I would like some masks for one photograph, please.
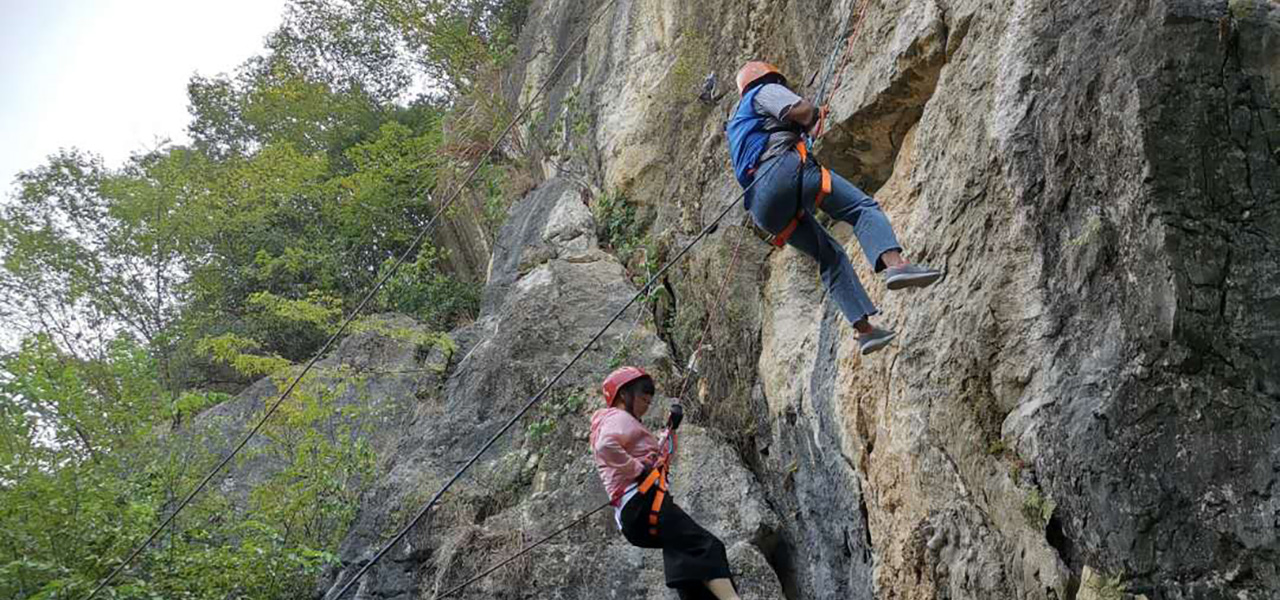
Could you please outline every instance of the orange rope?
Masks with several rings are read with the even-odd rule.
[[[836,69],[834,82],[828,90],[824,90],[824,93],[829,94],[838,88],[844,72],[844,68],[848,63],[850,54],[857,38],[857,34],[865,18],[866,10],[870,0],[863,0],[860,6],[857,19],[850,33],[848,42],[842,55],[843,59],[839,67],[833,67]]]

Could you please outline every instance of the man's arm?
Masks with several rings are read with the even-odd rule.
[[[808,100],[803,98],[791,106],[783,116],[783,118],[803,126],[806,130],[811,128],[816,124],[818,112],[815,106]]]
[[[820,112],[811,101],[803,98],[781,84],[766,84],[764,88],[760,90],[755,99],[757,110],[769,114],[782,121],[790,121],[813,133],[815,128],[820,120]]]

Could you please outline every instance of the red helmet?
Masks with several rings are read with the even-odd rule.
[[[753,82],[769,74],[776,74],[785,81],[785,78],[777,67],[769,63],[761,61],[748,61],[738,72],[736,78],[737,87],[741,96],[748,86]]]
[[[605,402],[607,407],[612,406],[618,392],[621,388],[635,380],[650,376],[639,367],[625,366],[617,369],[608,375],[603,382],[602,387]]]

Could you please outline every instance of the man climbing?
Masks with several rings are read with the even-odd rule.
[[[740,101],[726,127],[732,162],[738,182],[747,190],[743,202],[758,226],[774,236],[774,245],[790,244],[816,260],[827,292],[856,329],[861,353],[865,356],[886,346],[896,333],[871,325],[869,318],[878,313],[854,271],[840,243],[814,218],[817,208],[853,226],[861,248],[876,272],[880,273],[889,290],[928,286],[939,279],[941,272],[907,262],[886,215],[875,200],[840,176],[818,165],[809,155],[802,137],[821,134],[822,111],[787,87],[787,81],[777,68],[767,63],[751,60],[736,74]]]
[[[669,448],[682,415],[678,405],[673,406],[668,432],[661,442],[639,421],[649,409],[655,391],[654,380],[640,368],[623,366],[610,374],[602,384],[606,407],[592,414],[589,440],[598,472],[615,508],[615,522],[627,541],[640,548],[662,548],[666,586],[677,590],[681,600],[738,600],[723,543],[691,519],[672,499],[667,487]]]

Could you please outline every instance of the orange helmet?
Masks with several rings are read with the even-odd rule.
[[[753,82],[769,74],[776,74],[785,81],[785,76],[783,76],[779,69],[772,64],[761,61],[749,61],[741,67],[737,74],[736,79],[737,85],[740,95],[744,93],[747,87]]]
[[[626,366],[617,369],[608,375],[602,384],[602,388],[606,406],[612,406],[619,390],[626,385],[638,379],[649,377],[647,373],[638,367]]]

